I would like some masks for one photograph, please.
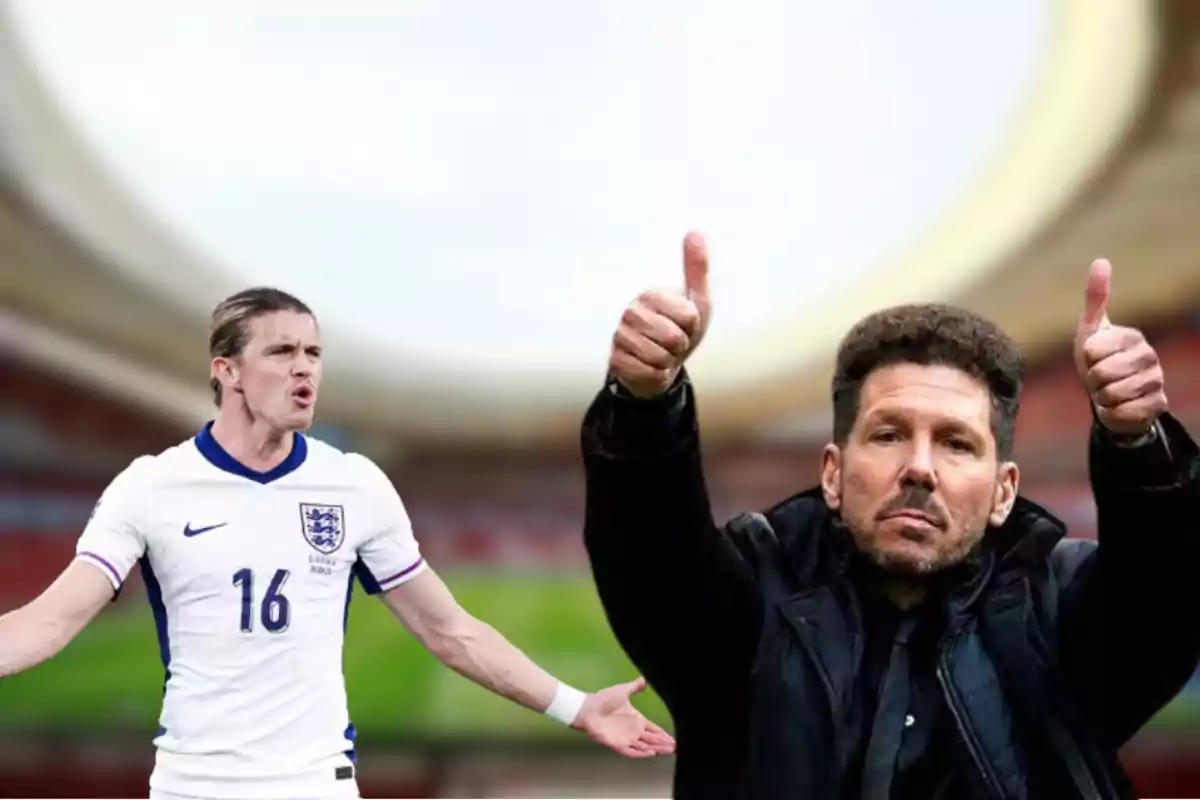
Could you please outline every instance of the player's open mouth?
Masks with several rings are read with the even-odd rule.
[[[310,386],[301,386],[292,391],[292,397],[295,402],[303,407],[311,406],[315,398],[316,393],[314,388]]]

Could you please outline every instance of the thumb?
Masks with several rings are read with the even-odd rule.
[[[708,273],[708,265],[709,257],[707,245],[702,235],[697,232],[691,232],[684,238],[683,251],[685,289],[688,299],[695,303],[701,315],[703,322],[707,320],[711,304],[709,292]]]
[[[644,677],[640,676],[634,680],[620,685],[622,692],[627,698],[645,691],[647,684]]]
[[[1079,325],[1081,335],[1088,336],[1109,324],[1107,311],[1111,290],[1112,267],[1107,259],[1098,259],[1091,264],[1085,290],[1085,309]]]

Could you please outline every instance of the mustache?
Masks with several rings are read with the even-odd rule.
[[[917,513],[926,517],[935,525],[941,527],[945,527],[945,518],[933,497],[932,492],[926,487],[918,485],[911,485],[901,489],[900,493],[881,510],[879,517],[886,517],[905,512]]]

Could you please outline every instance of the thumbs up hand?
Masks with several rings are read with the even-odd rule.
[[[654,290],[642,293],[625,310],[614,336],[608,370],[623,387],[636,397],[648,399],[659,396],[671,387],[686,360],[699,344],[707,328],[711,307],[708,284],[708,250],[703,238],[698,233],[689,233],[683,243],[684,288],[682,292]]]
[[[1102,425],[1116,435],[1135,437],[1148,433],[1158,419],[1169,407],[1164,389],[1164,374],[1157,354],[1140,330],[1111,325],[1107,312],[1111,286],[1112,266],[1102,258],[1091,265],[1085,292],[1085,308],[1077,327],[1074,352],[1076,365]]]

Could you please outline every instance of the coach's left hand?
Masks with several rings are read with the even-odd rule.
[[[1168,407],[1164,386],[1164,373],[1157,353],[1138,329],[1110,325],[1107,313],[1111,284],[1112,267],[1108,261],[1101,259],[1092,263],[1085,292],[1085,310],[1079,322],[1075,339],[1075,364],[1095,407],[1100,424],[1116,435],[1135,437],[1148,433]]]
[[[667,732],[644,717],[629,701],[632,696],[645,690],[647,684],[642,677],[630,682],[616,685],[588,695],[572,726],[587,733],[591,739],[627,757],[640,758],[672,754],[675,748],[675,741]]]

